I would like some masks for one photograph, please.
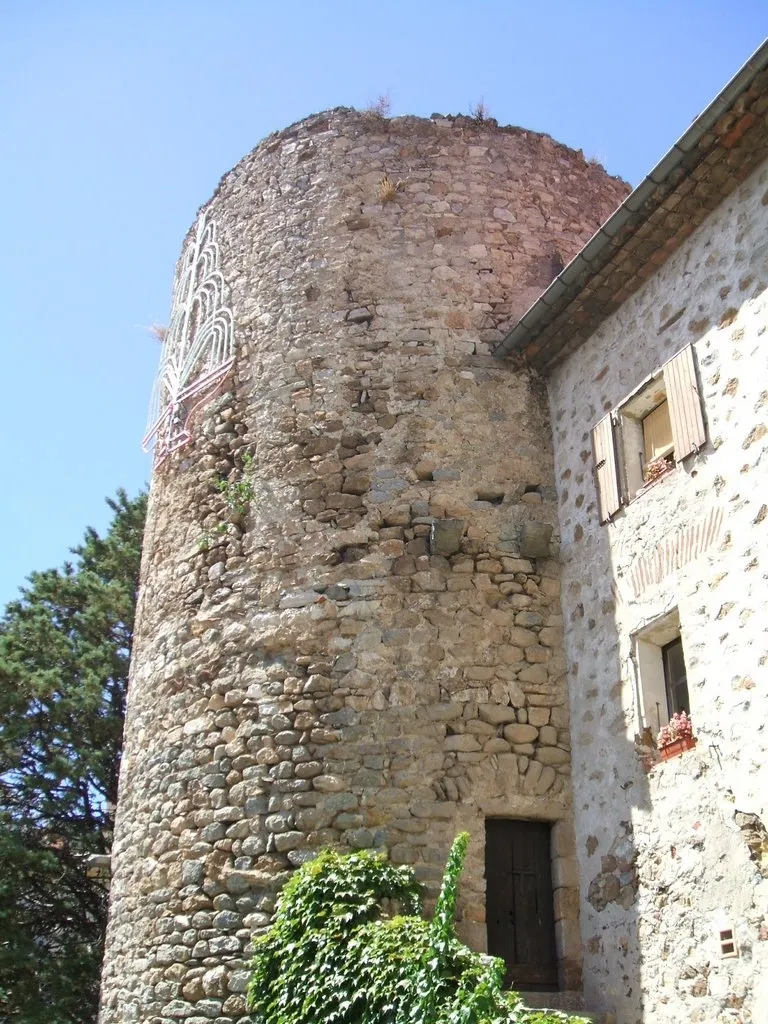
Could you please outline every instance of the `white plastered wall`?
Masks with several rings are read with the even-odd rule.
[[[764,165],[713,213],[677,253],[552,376],[550,384],[563,557],[563,606],[570,677],[577,843],[582,885],[582,922],[587,1000],[617,1012],[619,1023],[636,1021],[653,1008],[656,1022],[687,1020],[694,1010],[715,1021],[728,1005],[756,1005],[768,960],[758,923],[768,910],[768,893],[733,819],[737,810],[765,816],[768,799],[768,642],[765,611],[768,594],[768,171]],[[641,381],[690,342],[694,349],[707,429],[705,448],[644,492],[608,524],[599,525],[588,432],[609,409],[616,409]],[[644,717],[642,692],[647,671],[646,703],[662,685],[645,642],[657,643],[647,629],[678,611],[697,742],[696,750],[645,774],[633,742]],[[730,919],[754,958],[720,961],[712,920]],[[702,950],[700,961],[691,961],[693,948]]]

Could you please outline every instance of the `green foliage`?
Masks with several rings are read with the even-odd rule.
[[[202,534],[198,540],[198,546],[201,551],[208,551],[217,539],[226,534],[230,523],[238,522],[244,517],[255,498],[256,494],[252,481],[243,474],[239,479],[232,481],[226,478],[221,479],[216,483],[216,488],[224,498],[226,509],[226,518],[221,520]],[[251,469],[253,464],[253,456],[246,452],[242,457],[243,469],[244,473],[248,473]]]
[[[297,871],[282,892],[273,927],[257,940],[248,1003],[256,1024],[548,1024],[577,1019],[556,1012],[526,1009],[516,993],[503,991],[504,964],[500,960],[472,952],[457,939],[454,929],[457,892],[469,838],[464,832],[453,843],[432,922],[417,916],[420,905],[420,889],[410,868],[391,866],[384,857],[365,852],[346,855],[327,850]],[[383,900],[395,901],[403,913],[387,918],[382,911]]]
[[[73,551],[77,560],[59,570],[33,573],[20,599],[9,604],[0,622],[0,1020],[29,1024],[69,1024],[95,1021],[106,902],[104,885],[86,875],[85,855],[109,853],[115,799],[146,497],[130,501],[122,491],[109,504],[115,516],[104,538],[89,528],[82,544]]]
[[[240,517],[246,513],[250,504],[255,499],[255,492],[252,482],[245,476],[241,476],[239,480],[231,481],[222,478],[218,483],[218,488],[224,498],[230,518]],[[246,453],[242,459],[245,473],[251,470],[253,457]]]

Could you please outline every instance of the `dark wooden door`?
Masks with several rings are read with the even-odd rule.
[[[519,990],[550,991],[558,989],[550,852],[550,827],[549,823],[499,819],[486,819],[486,902],[488,953],[504,959],[507,965],[506,984]]]

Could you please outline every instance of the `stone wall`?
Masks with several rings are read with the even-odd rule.
[[[113,881],[101,1021],[244,1021],[245,966],[251,934],[267,925],[286,874],[323,846],[386,849],[394,862],[412,864],[432,898],[452,837],[466,827],[473,836],[459,913],[461,933],[478,949],[484,946],[483,828],[488,815],[553,821],[555,900],[562,985],[579,985],[580,965],[570,783],[570,751],[551,446],[545,392],[533,380],[492,360],[488,349],[622,198],[627,188],[548,137],[461,118],[383,120],[340,109],[314,117],[266,140],[224,179],[205,212],[215,223],[237,338],[237,362],[224,390],[200,415],[193,442],[159,466],[152,481],[113,859]],[[227,508],[236,487],[247,496],[247,510]]]
[[[618,1022],[760,1021],[768,994],[768,893],[754,842],[751,849],[739,821],[754,814],[765,824],[768,775],[766,588],[768,357],[765,334],[768,311],[768,173],[764,166],[725,201],[669,261],[552,375],[550,400],[555,434],[555,463],[560,505],[563,604],[570,685],[577,844],[581,870],[585,992],[594,1005],[618,1012]],[[708,440],[703,448],[639,495],[608,524],[598,524],[590,429],[664,362],[690,342],[694,347]],[[645,727],[657,731],[652,708],[643,708],[632,637],[676,609],[679,614],[697,748],[646,773],[634,738]],[[718,921],[730,922],[740,956],[720,959]]]

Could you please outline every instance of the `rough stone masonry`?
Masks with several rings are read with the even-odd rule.
[[[196,416],[192,442],[157,466],[152,480],[113,858],[112,898],[100,1022],[245,1022],[246,966],[252,934],[267,925],[286,874],[323,846],[386,850],[394,862],[412,865],[432,897],[452,838],[462,828],[473,834],[460,911],[460,933],[475,948],[485,947],[484,818],[496,816],[551,820],[560,987],[579,986],[578,884],[572,825],[568,712],[559,597],[558,532],[546,395],[534,378],[490,358],[490,347],[579,249],[628,191],[625,185],[547,136],[466,118],[392,119],[337,108],[269,137],[224,178],[203,214],[214,222],[236,338],[236,361],[227,382]]]

